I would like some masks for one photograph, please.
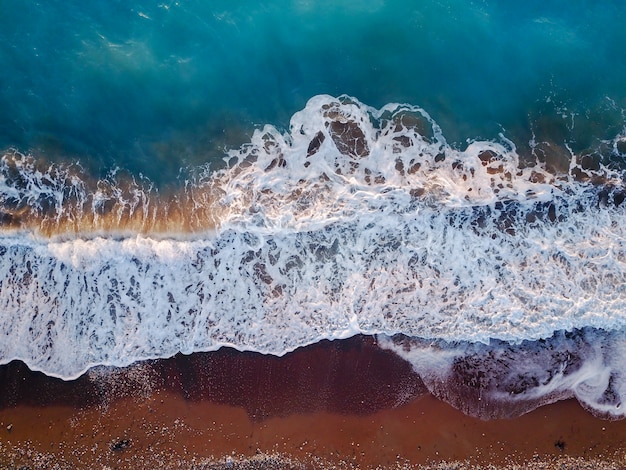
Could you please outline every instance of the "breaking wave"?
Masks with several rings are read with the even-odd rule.
[[[622,377],[626,320],[626,194],[621,173],[600,164],[589,168],[584,157],[542,142],[533,143],[533,155],[520,157],[513,142],[501,135],[498,141],[472,141],[462,150],[448,144],[436,122],[420,107],[390,103],[377,111],[349,97],[316,96],[293,117],[286,133],[269,126],[255,132],[250,143],[225,155],[225,169],[200,171],[175,190],[161,191],[144,179],[116,173],[102,180],[90,179],[78,164],[50,164],[16,152],[6,152],[0,163],[0,362],[18,359],[47,374],[70,380],[95,365],[123,366],[142,359],[230,347],[280,355],[306,344],[358,334],[403,335],[383,341],[410,361],[434,392],[474,415],[506,415],[483,404],[514,403],[518,413],[548,401],[574,395],[598,413],[620,418],[626,386]],[[623,135],[605,145],[613,159],[625,157]],[[565,160],[567,172],[552,171],[550,161]],[[472,394],[481,392],[492,397],[479,406]]]

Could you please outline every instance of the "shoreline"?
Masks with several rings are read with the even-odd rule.
[[[596,418],[571,399],[544,406],[517,418],[485,421],[465,415],[428,393],[420,380],[407,363],[393,353],[379,348],[373,337],[359,336],[347,340],[325,341],[280,357],[238,352],[230,349],[144,362],[123,369],[99,368],[74,381],[64,382],[29,370],[17,360],[0,368],[0,468],[24,465],[34,468],[136,467],[177,468],[378,468],[406,468],[429,464],[436,468],[444,462],[463,462],[471,467],[493,465],[501,467],[559,461],[567,468],[583,468],[588,465],[616,468],[626,463],[626,420],[609,421]]]

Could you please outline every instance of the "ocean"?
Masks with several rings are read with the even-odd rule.
[[[369,1],[243,1],[87,2],[1,1],[0,178],[0,364],[17,359],[50,376],[73,380],[95,366],[125,366],[141,360],[231,347],[277,355],[323,340],[367,334],[409,361],[431,392],[472,415],[495,418],[574,396],[596,415],[623,419],[626,392],[626,225],[624,172],[626,168],[626,6],[621,2]]]

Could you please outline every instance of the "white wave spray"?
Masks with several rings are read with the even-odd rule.
[[[229,346],[279,355],[309,343],[359,334],[398,334],[452,344],[484,345],[496,340],[515,345],[552,337],[555,332],[594,328],[615,335],[626,327],[626,222],[621,178],[602,168],[603,188],[563,175],[554,175],[535,165],[522,168],[514,144],[502,136],[499,142],[472,142],[462,151],[448,145],[436,123],[419,107],[392,104],[376,111],[351,98],[317,96],[292,118],[289,133],[268,126],[254,133],[251,143],[228,155],[228,168],[203,177],[185,189],[188,203],[157,238],[151,231],[154,224],[134,235],[114,223],[98,226],[93,215],[105,209],[93,188],[58,167],[41,172],[20,157],[3,160],[0,196],[6,223],[0,241],[0,362],[21,359],[31,367],[68,380],[97,364],[126,365],[134,361]],[[137,225],[169,216],[151,191],[139,190]],[[128,207],[127,191],[109,191],[110,208]],[[59,215],[73,222],[55,225],[50,239],[37,226]],[[625,386],[614,377],[611,387],[621,397]],[[183,238],[167,235],[177,230],[190,233]],[[570,167],[580,169],[573,155]]]

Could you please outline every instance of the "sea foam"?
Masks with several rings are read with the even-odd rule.
[[[123,366],[142,359],[211,350],[224,346],[280,355],[306,344],[360,334],[404,335],[402,348],[389,339],[386,344],[406,356],[436,393],[435,384],[459,370],[460,357],[486,357],[494,351],[520,359],[546,341],[582,351],[576,374],[557,383],[542,379],[524,391],[526,410],[540,402],[575,395],[596,411],[621,417],[623,345],[619,342],[626,326],[626,222],[621,175],[602,167],[594,172],[578,164],[578,155],[568,155],[569,173],[555,175],[539,165],[521,161],[514,144],[502,134],[497,141],[472,141],[462,150],[447,144],[440,128],[422,108],[392,103],[377,111],[349,97],[315,96],[292,120],[287,132],[268,126],[255,132],[250,143],[228,153],[225,168],[187,182],[179,196],[163,198],[146,182],[119,183],[114,177],[92,183],[80,168],[57,165],[48,167],[15,152],[4,156],[0,170],[0,200],[5,228],[0,239],[0,362],[18,359],[47,374],[70,380],[96,365]],[[585,332],[580,343],[557,340],[561,332]],[[477,382],[477,388],[502,398],[502,389]],[[607,341],[617,360],[601,349]],[[609,387],[617,398],[602,401]],[[513,370],[521,365],[512,359],[506,367]],[[547,359],[541,359],[533,370],[542,370]],[[185,214],[168,220],[168,214]]]

